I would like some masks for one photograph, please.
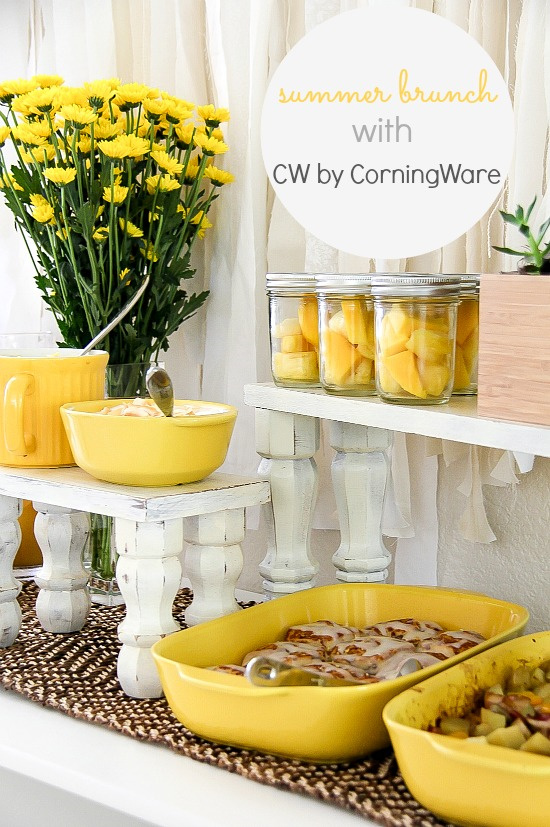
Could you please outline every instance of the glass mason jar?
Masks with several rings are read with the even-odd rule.
[[[269,300],[269,319],[272,375],[275,384],[282,387],[319,387],[318,343],[319,339],[317,299],[315,293],[315,276],[311,274],[277,274],[266,275],[266,290]]]
[[[453,394],[458,395],[473,395],[477,394],[478,377],[479,321],[479,305],[480,275],[461,275],[461,283],[457,314],[455,360]]]
[[[402,404],[424,405],[445,403],[449,401],[453,389],[456,321],[460,287],[460,275],[442,275],[402,274],[398,275],[373,275],[372,283],[375,311],[376,365],[376,385],[378,394],[384,401]]]
[[[374,307],[371,295],[371,276],[360,274],[340,274],[329,276],[318,276],[317,281],[317,292],[319,308],[320,350],[319,356],[321,385],[328,393],[352,396],[376,395],[374,362],[375,358],[374,319]]]

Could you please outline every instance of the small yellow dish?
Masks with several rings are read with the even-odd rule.
[[[145,418],[107,415],[98,413],[105,407],[113,407],[129,400],[103,399],[82,403],[61,405],[61,415],[75,461],[81,468],[100,480],[134,486],[166,486],[199,481],[214,471],[225,461],[237,413],[236,408],[219,403],[176,400],[175,406],[191,405],[212,409],[212,413],[174,417],[149,417]]]
[[[319,587],[280,598],[170,635],[154,644],[152,651],[167,699],[178,720],[195,733],[213,741],[314,762],[339,762],[351,760],[389,745],[389,737],[382,720],[382,708],[393,696],[428,676],[481,650],[520,633],[528,620],[528,612],[522,607],[477,594],[433,588],[354,583]],[[341,687],[284,686],[268,688],[254,686],[244,677],[207,670],[208,666],[241,662],[245,654],[282,637],[290,625],[324,619],[351,626],[364,626],[383,621],[407,617],[438,622],[446,629],[464,628],[480,633],[489,640],[466,652],[421,671],[373,684]]]
[[[526,665],[534,667],[550,658],[550,632],[540,632],[503,643],[420,683],[389,702],[383,713],[401,773],[410,791],[419,802],[442,818],[463,825],[482,825],[486,827],[547,827],[550,822],[550,758],[468,739],[462,740],[425,731],[442,712],[460,715],[472,708],[480,691],[500,682],[516,667]]]

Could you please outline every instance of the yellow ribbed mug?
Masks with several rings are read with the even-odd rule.
[[[95,351],[80,357],[80,350],[66,348],[0,349],[0,464],[19,467],[49,467],[75,464],[60,415],[60,406],[69,402],[85,401],[104,398],[105,393],[105,371],[109,355],[103,351]]]

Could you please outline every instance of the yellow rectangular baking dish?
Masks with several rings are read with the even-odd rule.
[[[550,630],[517,638],[498,645],[418,684],[389,702],[383,714],[402,775],[410,791],[419,802],[442,818],[463,825],[482,825],[486,827],[547,827],[550,823],[550,757],[528,753],[476,741],[462,740],[425,731],[442,712],[461,715],[474,705],[476,696],[481,691],[501,682],[514,668],[525,665],[535,667],[550,658]]]
[[[319,587],[282,597],[170,635],[154,644],[152,650],[166,697],[176,717],[194,733],[217,742],[315,762],[340,762],[350,760],[389,745],[389,736],[382,720],[382,708],[395,694],[473,653],[519,634],[527,622],[528,612],[522,607],[481,595],[438,588],[354,583]],[[245,654],[282,637],[288,626],[327,618],[343,625],[364,626],[383,621],[408,617],[439,622],[446,629],[468,629],[482,634],[488,641],[464,653],[423,670],[380,683],[346,687],[286,686],[271,688],[253,686],[245,677],[211,671],[205,667],[227,663],[240,663]]]

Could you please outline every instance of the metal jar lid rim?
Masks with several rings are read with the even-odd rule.
[[[458,296],[461,286],[461,276],[456,274],[432,274],[405,273],[401,274],[377,274],[372,277],[372,292],[374,296],[421,297],[449,297]]]
[[[372,274],[341,274],[329,275],[319,275],[316,280],[316,292],[320,295],[359,295],[370,294],[372,279]]]
[[[315,274],[303,273],[266,273],[266,291],[277,290],[292,292],[307,290],[308,293],[313,293],[315,289]]]

